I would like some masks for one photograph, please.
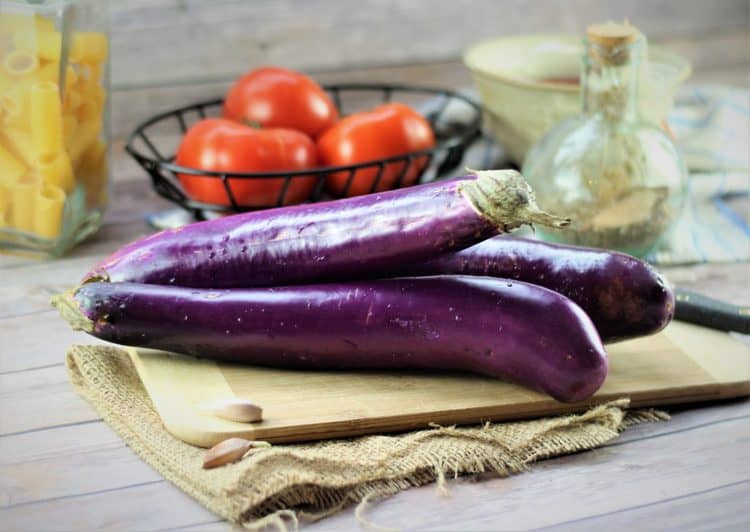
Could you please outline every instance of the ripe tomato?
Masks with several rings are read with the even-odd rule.
[[[183,138],[176,156],[176,165],[204,170],[231,173],[251,172],[296,171],[314,167],[316,162],[315,147],[311,139],[301,132],[285,129],[255,129],[229,120],[212,118],[203,120],[192,126]],[[230,179],[228,183],[237,203],[242,206],[251,207],[269,206],[276,203],[284,185],[284,178],[260,179]],[[179,180],[190,198],[207,203],[221,205],[232,205],[221,180],[215,177],[179,174]],[[315,184],[315,177],[294,177],[285,193],[284,204],[298,203],[308,198]]]
[[[373,110],[353,114],[341,120],[324,133],[317,143],[319,164],[327,166],[351,165],[399,155],[431,148],[435,145],[435,137],[427,120],[407,105],[396,103],[380,105]],[[369,193],[373,187],[379,168],[357,169],[347,195],[354,196]],[[381,191],[393,188],[404,169],[404,162],[386,164],[376,190]],[[424,169],[428,161],[426,155],[414,159],[410,167],[401,180],[402,186],[412,185]],[[344,193],[349,176],[349,172],[336,172],[327,177],[327,187],[335,194],[340,195]]]
[[[335,106],[325,91],[314,81],[303,74],[276,67],[263,67],[246,74],[235,82],[226,95],[223,110],[223,117],[241,122],[260,125],[265,128],[286,128],[300,130],[315,139],[337,120],[338,114]]]

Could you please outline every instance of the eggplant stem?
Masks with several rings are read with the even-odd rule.
[[[81,330],[88,333],[93,333],[94,327],[94,322],[85,316],[75,301],[74,296],[76,288],[54,296],[49,300],[53,307],[57,308],[62,318],[66,320],[74,330]]]
[[[506,232],[526,224],[531,225],[535,223],[545,226],[556,227],[563,227],[572,223],[569,218],[562,217],[540,210],[536,203],[534,192],[520,173],[514,170],[494,170],[478,171],[467,168],[467,170],[478,178],[461,185],[459,190],[464,196],[479,212],[483,216],[496,226]]]

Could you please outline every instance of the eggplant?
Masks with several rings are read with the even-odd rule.
[[[627,254],[599,249],[552,244],[528,239],[506,236],[497,236],[465,249],[400,269],[399,274],[415,276],[420,275],[460,274],[508,278],[542,286],[564,295],[579,305],[593,321],[603,341],[607,343],[653,334],[664,328],[674,318],[675,300],[673,291],[664,278],[649,264]]]
[[[334,201],[251,212],[167,230],[126,245],[89,271],[82,281],[130,282],[207,288],[273,286],[325,280],[343,280],[388,270],[405,263],[423,261],[448,251],[469,246],[499,232],[506,232],[523,224],[565,225],[570,221],[542,212],[536,207],[533,192],[518,171],[477,171],[475,176]]]
[[[87,283],[52,300],[73,328],[83,330],[101,339],[120,344],[157,349],[237,363],[301,369],[416,369],[468,371],[490,376],[540,390],[561,401],[579,401],[590,397],[601,385],[607,373],[607,356],[592,321],[574,302],[552,290],[522,282],[475,276],[437,276],[416,278],[398,278],[327,284],[241,289],[200,289],[131,283]]]

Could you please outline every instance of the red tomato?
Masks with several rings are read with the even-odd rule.
[[[183,137],[176,156],[176,165],[204,170],[230,173],[253,172],[296,171],[314,167],[316,162],[315,147],[311,139],[301,132],[285,129],[256,129],[225,119],[205,119],[193,125]],[[228,183],[237,203],[242,206],[251,207],[269,206],[276,203],[284,185],[284,178],[272,179],[229,179]],[[232,205],[221,180],[213,177],[179,174],[179,179],[189,197],[202,202],[220,205]],[[315,184],[315,177],[294,177],[285,193],[284,204],[298,203],[308,198]]]
[[[250,124],[257,124],[265,128],[286,128],[300,130],[315,139],[337,120],[338,114],[335,106],[325,91],[314,81],[303,74],[276,67],[264,67],[250,72],[237,80],[229,90],[226,96],[223,109],[223,117]]]
[[[371,111],[356,113],[342,119],[327,131],[317,142],[319,164],[326,166],[348,165],[366,162],[432,148],[435,144],[435,137],[427,120],[407,105],[396,103],[380,105]],[[352,196],[370,193],[378,173],[378,168],[368,168],[356,171],[347,195]],[[386,164],[376,190],[381,191],[393,188],[404,169],[404,163]],[[401,181],[402,186],[412,185],[428,163],[427,156],[416,157]],[[327,186],[335,194],[343,194],[349,177],[349,172],[336,172],[327,177]]]

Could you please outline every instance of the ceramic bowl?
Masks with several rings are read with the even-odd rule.
[[[526,152],[549,128],[565,118],[580,111],[581,106],[578,79],[584,47],[582,38],[577,35],[550,34],[503,37],[481,42],[470,47],[464,55],[464,63],[471,71],[485,111],[484,127],[506,151],[514,161],[520,165]],[[673,105],[675,94],[679,85],[689,77],[692,68],[687,60],[660,47],[649,45],[648,62],[642,71],[640,87],[639,104],[642,116],[655,123],[662,123]]]

